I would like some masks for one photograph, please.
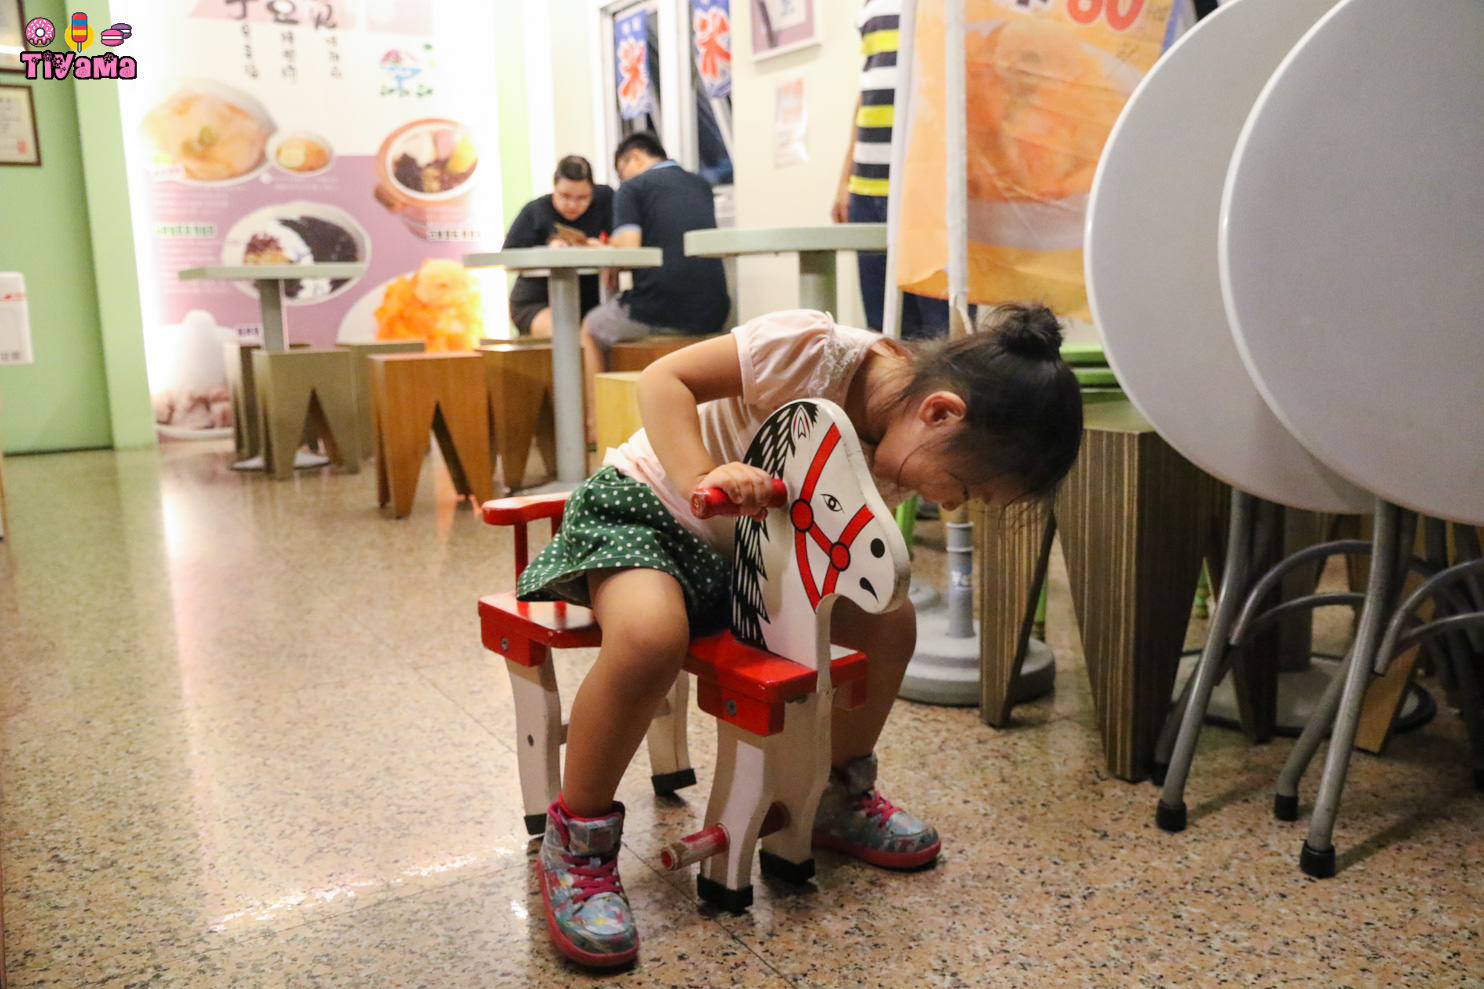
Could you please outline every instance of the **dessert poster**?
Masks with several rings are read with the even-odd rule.
[[[1166,0],[965,0],[969,273],[969,300],[982,303],[1035,298],[1070,316],[1088,318],[1082,254],[1086,202],[1101,150],[1124,103],[1165,46],[1177,3]],[[911,117],[896,122],[909,133],[900,225],[896,232],[899,284],[905,290],[946,298],[947,230],[945,220],[945,71],[941,53],[945,42],[942,0],[919,0],[914,47]]]
[[[180,281],[178,271],[192,267],[354,261],[367,264],[365,275],[348,280],[309,277],[285,283],[285,333],[290,342],[324,345],[424,335],[430,349],[466,349],[490,326],[506,325],[504,278],[464,274],[456,263],[467,252],[498,249],[503,239],[492,55],[497,37],[492,4],[429,4],[422,0],[112,0],[111,15],[131,27],[123,51],[138,60],[138,78],[119,85],[150,386],[160,433],[181,438],[221,435],[231,427],[222,344],[257,337],[262,328],[256,289],[250,280]],[[375,317],[391,289],[394,300],[417,297],[458,315],[452,325]],[[428,261],[437,276],[415,281]]]

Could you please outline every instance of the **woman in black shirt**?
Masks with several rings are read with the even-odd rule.
[[[594,185],[591,165],[585,158],[569,154],[558,163],[553,178],[553,193],[539,197],[524,206],[510,227],[503,245],[505,249],[542,246],[563,247],[577,243],[575,234],[563,235],[557,225],[581,232],[590,246],[601,243],[611,227],[613,190],[608,185]],[[509,298],[510,316],[520,334],[551,335],[551,318],[546,277],[517,277]],[[601,301],[597,275],[585,275],[580,278],[581,311],[584,315]]]

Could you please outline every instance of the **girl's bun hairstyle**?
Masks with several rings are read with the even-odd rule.
[[[1060,321],[1052,311],[1043,305],[1031,304],[1004,304],[993,309],[981,321],[981,332],[986,328],[995,335],[1002,348],[1010,354],[1033,360],[1054,361],[1059,359],[1063,336]]]
[[[1082,432],[1082,398],[1076,376],[1061,358],[1062,329],[1056,314],[1042,304],[1004,304],[980,315],[975,333],[915,349],[912,370],[895,401],[907,408],[938,389],[951,390],[965,400],[965,426],[948,442],[948,450],[960,459],[959,478],[972,487],[1005,478],[1018,486],[1018,500],[1036,501],[1050,498],[1077,458]]]

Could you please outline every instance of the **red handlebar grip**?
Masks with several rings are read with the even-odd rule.
[[[697,488],[691,495],[691,509],[696,518],[705,519],[715,516],[737,516],[743,514],[742,510],[730,500],[719,487]],[[772,487],[766,507],[773,508],[782,507],[787,501],[787,488],[781,479],[773,478]]]

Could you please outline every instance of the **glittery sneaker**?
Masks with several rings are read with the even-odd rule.
[[[833,769],[816,814],[812,835],[812,845],[839,851],[885,868],[908,869],[925,865],[936,858],[942,844],[935,829],[910,813],[895,806],[876,791],[877,761],[874,754],[852,760],[845,771]]]
[[[622,966],[637,957],[639,937],[616,866],[624,815],[623,805],[616,802],[611,813],[595,818],[580,818],[568,812],[560,800],[550,805],[538,865],[548,931],[557,949],[570,959],[592,967]]]

